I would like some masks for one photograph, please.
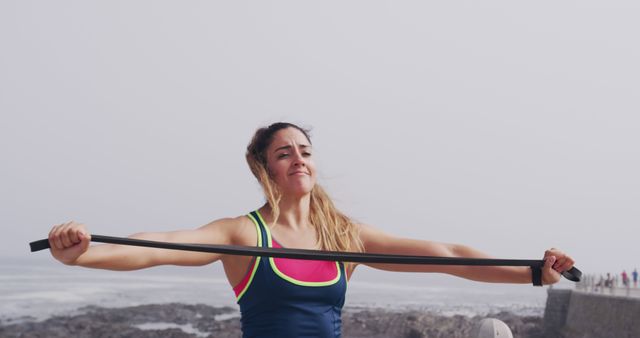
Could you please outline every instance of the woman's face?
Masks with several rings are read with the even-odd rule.
[[[315,164],[313,160],[311,145],[303,133],[294,128],[285,128],[275,133],[272,141],[267,150],[267,165],[273,179],[285,195],[301,196],[310,193],[316,183],[316,177]]]

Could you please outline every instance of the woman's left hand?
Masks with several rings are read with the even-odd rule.
[[[552,248],[546,251],[545,250],[544,259],[545,263],[542,270],[542,281],[543,285],[547,285],[557,283],[561,277],[561,273],[568,270],[572,268],[574,264],[574,260],[569,256],[557,249]]]

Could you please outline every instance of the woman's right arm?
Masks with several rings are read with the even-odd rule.
[[[209,264],[221,258],[222,254],[193,252],[186,251],[108,244],[89,246],[90,235],[83,224],[72,222],[54,226],[49,234],[49,241],[53,257],[65,264],[94,268],[114,270],[135,270],[160,265],[178,265],[193,266]],[[179,243],[208,244],[232,244],[234,233],[238,228],[236,219],[222,219],[210,223],[197,229],[167,232],[149,232],[139,233],[129,236],[130,238]]]

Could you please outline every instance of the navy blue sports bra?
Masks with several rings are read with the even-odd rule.
[[[316,261],[262,257],[256,257],[251,267],[242,281],[234,287],[240,308],[243,337],[276,337],[281,338],[292,337],[341,337],[341,310],[344,304],[347,284],[344,265],[339,262]],[[272,239],[270,232],[259,212],[255,211],[247,215],[255,223],[258,236],[258,245],[262,247],[280,247],[279,243]]]

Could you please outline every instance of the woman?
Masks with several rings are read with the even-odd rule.
[[[255,246],[433,256],[486,258],[486,254],[466,246],[395,237],[365,225],[355,223],[336,209],[331,200],[316,182],[317,175],[311,142],[307,132],[298,126],[287,123],[276,123],[257,131],[247,149],[246,157],[252,172],[262,185],[267,201],[262,207],[248,215],[217,220],[194,230],[157,233],[135,233],[132,238],[172,242]],[[357,264],[344,264],[340,262],[314,261],[238,256],[113,245],[89,246],[90,236],[83,224],[70,222],[53,227],[49,235],[52,255],[64,264],[115,270],[134,270],[164,264],[201,266],[221,260],[228,280],[235,292],[240,306],[243,337],[339,337],[341,326],[340,316],[346,289],[346,281],[352,276]],[[445,273],[476,281],[507,283],[531,283],[532,271],[527,267],[366,264],[372,267],[392,271],[435,272]],[[544,253],[545,264],[542,270],[542,284],[552,284],[558,281],[562,272],[571,268],[574,262],[570,257],[554,248]]]

